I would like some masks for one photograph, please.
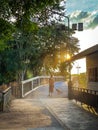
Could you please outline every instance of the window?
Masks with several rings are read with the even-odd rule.
[[[96,67],[88,69],[88,80],[92,82],[98,82],[98,68]]]

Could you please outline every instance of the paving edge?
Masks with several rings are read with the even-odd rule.
[[[63,121],[58,118],[58,117],[49,106],[45,103],[43,103],[44,105],[55,118],[61,125],[65,130],[70,130],[63,122]]]

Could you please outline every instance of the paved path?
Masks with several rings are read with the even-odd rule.
[[[49,109],[46,109],[42,102],[38,99],[32,99],[28,100],[24,99],[16,99],[12,101],[11,106],[9,111],[4,113],[0,113],[0,130],[43,130],[41,129],[50,130],[48,129],[55,130],[64,130],[64,129],[61,125],[52,115],[48,110]]]
[[[66,126],[64,127],[68,126],[66,127],[70,129],[68,130],[98,130],[98,116],[95,115],[85,110],[79,105],[74,102],[69,100],[66,98],[57,98],[59,99],[55,98],[57,99],[46,99],[48,100],[44,99],[41,99],[41,100],[44,104],[50,111],[58,120],[60,123],[61,121],[62,126]]]
[[[35,98],[39,97],[39,99],[44,105],[53,115],[54,116],[55,116],[62,125],[63,126],[66,128],[66,127],[70,130],[98,130],[98,114],[96,115],[95,116],[95,111],[91,109],[89,109],[85,106],[81,106],[80,104],[75,102],[76,101],[68,100],[67,95],[67,87],[63,88],[65,87],[62,88],[62,93],[60,94],[58,94],[55,90],[53,96],[51,97],[48,96],[48,87],[43,87],[41,88],[40,88],[26,97],[27,98]]]
[[[76,104],[76,102],[67,99],[67,89],[65,88],[64,87],[62,93],[58,94],[55,90],[53,96],[51,97],[48,96],[48,87],[44,86],[43,86],[34,91],[25,98],[23,99],[16,99],[12,101],[11,106],[8,112],[2,113],[0,113],[0,130],[98,130],[98,116],[96,116],[80,107],[80,105]]]

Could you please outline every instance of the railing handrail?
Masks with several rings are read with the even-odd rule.
[[[51,76],[36,76],[38,77],[34,77],[26,80],[21,81],[23,84],[31,81],[39,78],[49,78]],[[59,77],[57,78],[62,78],[64,76],[54,76],[54,78]]]
[[[9,87],[3,91],[2,92],[3,94],[10,90],[12,88],[10,87]]]
[[[48,83],[44,82],[46,83],[44,83],[39,80],[44,79],[49,79],[50,76],[39,76],[35,77],[25,80],[21,82],[22,84],[22,97],[26,96],[28,94],[34,90],[36,90],[34,89],[43,85],[48,85]],[[64,79],[64,77],[62,76],[54,76],[55,80],[56,78],[60,78]],[[26,84],[25,86],[26,83],[30,85],[26,88]],[[34,83],[35,80],[35,85]],[[36,86],[36,84],[37,84],[37,85]],[[29,90],[28,91],[28,89],[29,89]]]
[[[23,84],[31,81],[40,77],[38,76],[36,77],[34,77],[20,82],[24,83]]]
[[[77,90],[83,92],[90,93],[90,94],[98,95],[97,92],[98,94],[98,91],[97,90],[87,89],[89,88],[84,88],[72,87],[72,89]]]
[[[11,87],[8,87],[8,88],[1,92],[0,91],[1,96],[0,99],[1,97],[0,107],[0,111],[4,111],[8,108],[7,107],[11,100]]]
[[[94,90],[86,89],[84,88],[70,87],[68,91],[69,95],[68,93],[69,99],[75,99],[77,101],[81,102],[81,106],[83,104],[89,105],[87,106],[95,108],[95,110],[98,110],[98,91]]]

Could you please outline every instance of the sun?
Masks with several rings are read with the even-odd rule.
[[[66,56],[66,57],[68,61],[71,57],[68,53]]]
[[[64,56],[66,60],[70,60],[71,58],[70,53],[69,55],[68,53]]]

